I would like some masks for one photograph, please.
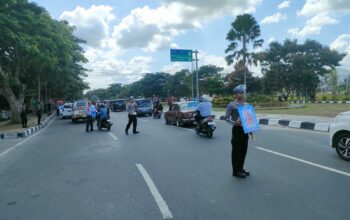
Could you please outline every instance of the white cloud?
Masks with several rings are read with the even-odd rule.
[[[290,5],[290,1],[284,1],[278,5],[278,8],[281,9],[288,8]]]
[[[268,41],[268,45],[269,44],[272,42],[276,41],[277,40],[273,37],[270,37]]]
[[[278,13],[275,14],[270,16],[265,17],[261,22],[261,24],[265,24],[278,23],[283,20],[286,20],[287,18],[288,17],[284,14]]]
[[[88,74],[87,82],[89,82],[92,89],[101,88],[107,88],[109,84],[116,83],[128,84],[141,78],[143,74],[151,72],[151,68],[150,65],[153,59],[149,57],[139,56],[134,57],[127,61],[122,60],[117,58],[120,56],[120,51],[116,50],[111,51],[91,48],[86,51],[85,55],[90,61],[85,67],[90,70],[87,74]]]
[[[342,60],[341,65],[348,69],[350,69],[350,34],[343,34],[339,36],[338,35],[337,39],[332,42],[330,46],[331,49],[336,50],[341,53],[347,53],[346,57]]]
[[[223,16],[239,14],[243,12],[254,12],[257,6],[261,4],[261,0],[208,0],[204,1],[194,0],[164,0],[162,5],[160,7],[153,9],[147,6],[146,7],[133,9],[130,14],[122,19],[120,23],[114,27],[113,36],[121,47],[126,49],[133,48],[143,48],[149,51],[153,51],[170,48],[175,37],[184,34],[186,31],[202,27],[203,23],[211,21],[213,19]]]
[[[298,15],[309,16],[311,16],[319,13],[340,12],[349,12],[350,10],[350,1],[348,0],[306,0],[306,2],[301,11],[298,12]]]
[[[164,66],[161,71],[167,73],[172,74],[176,74],[174,73],[178,72],[183,69],[187,69],[189,68],[184,65],[185,64],[178,62],[174,62],[176,63],[173,63],[169,65]]]
[[[75,34],[80,38],[86,40],[88,45],[96,47],[101,46],[104,42],[108,40],[109,36],[109,26],[110,22],[114,20],[116,16],[112,15],[113,7],[102,5],[98,6],[92,5],[88,10],[78,6],[75,10],[71,11],[64,11],[61,15],[59,19],[63,20],[67,20],[70,24],[76,26]]]
[[[292,37],[299,38],[303,38],[310,35],[319,35],[324,25],[329,25],[338,23],[338,20],[335,19],[330,17],[327,13],[321,13],[312,17],[311,19],[307,20],[306,24],[303,29],[297,28],[292,28],[288,30],[288,33],[292,35]]]

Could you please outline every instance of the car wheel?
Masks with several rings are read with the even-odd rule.
[[[338,136],[335,142],[336,145],[335,146],[337,154],[343,159],[347,161],[350,161],[350,133],[345,133]]]
[[[77,121],[74,119],[72,119],[72,123],[76,123]]]

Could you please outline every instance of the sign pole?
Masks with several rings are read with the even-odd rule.
[[[192,64],[191,75],[191,80],[192,94],[192,101],[194,98],[194,83],[193,76],[194,70],[193,61],[190,63]]]
[[[196,50],[194,51],[195,55],[196,69],[196,96],[198,102],[199,100],[199,87],[198,72],[198,56],[197,58],[198,51]]]

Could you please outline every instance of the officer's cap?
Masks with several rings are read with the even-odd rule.
[[[233,90],[234,93],[241,93],[241,92],[245,93],[246,92],[246,88],[245,85],[241,85],[243,84],[236,86]]]

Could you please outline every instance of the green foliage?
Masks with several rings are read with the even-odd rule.
[[[341,54],[328,48],[313,40],[308,40],[302,44],[298,44],[296,40],[291,40],[287,39],[282,44],[275,42],[270,43],[268,50],[258,55],[262,62],[264,78],[263,86],[265,93],[270,94],[277,92],[284,93],[288,96],[293,93],[299,98],[304,96],[311,100],[315,99],[316,89],[320,82],[319,77],[329,73],[329,69],[334,69],[346,54]]]

